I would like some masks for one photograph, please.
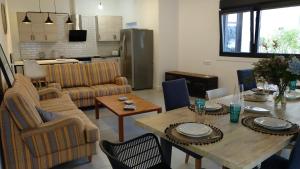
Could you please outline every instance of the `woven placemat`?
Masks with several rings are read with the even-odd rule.
[[[249,128],[255,131],[260,132],[266,134],[274,135],[285,136],[294,135],[298,133],[299,131],[299,126],[296,124],[291,123],[292,122],[286,121],[288,122],[292,124],[292,127],[288,129],[284,130],[271,130],[258,125],[254,122],[254,119],[263,116],[249,116],[242,119],[242,123],[244,126]]]
[[[167,128],[165,129],[165,133],[168,139],[177,144],[190,145],[190,144],[199,145],[205,145],[214,143],[220,141],[223,137],[223,132],[219,129],[213,126],[205,124],[205,125],[209,126],[213,130],[211,134],[207,136],[199,138],[189,137],[181,134],[176,131],[176,127],[181,124],[185,124],[183,123],[174,123],[176,124],[172,124]],[[192,123],[190,122],[184,122],[187,123]]]
[[[222,109],[214,111],[206,111],[205,114],[208,115],[224,115],[229,114],[229,112],[226,106],[224,105],[222,105]],[[195,112],[195,105],[193,104],[188,107],[191,111]]]

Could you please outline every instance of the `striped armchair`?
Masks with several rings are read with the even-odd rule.
[[[48,65],[46,69],[47,74],[46,79],[50,86],[55,86],[59,89],[70,94],[71,98],[75,104],[79,107],[85,107],[94,105],[94,101],[95,97],[120,94],[127,93],[131,93],[131,87],[125,77],[121,77],[119,66],[118,62],[95,62],[97,63],[79,64],[66,64]]]
[[[48,169],[65,162],[85,157],[89,157],[90,161],[92,155],[96,153],[96,143],[99,139],[99,130],[87,117],[82,111],[78,109],[67,94],[64,94],[53,88],[43,90],[38,92],[31,83],[30,80],[21,75],[16,75],[16,79],[13,87],[6,91],[0,110],[0,118],[2,145],[4,154],[5,169]],[[38,108],[53,112],[58,118],[51,121],[43,121],[37,109]],[[52,97],[45,100],[40,100],[40,96],[46,95],[50,93]]]

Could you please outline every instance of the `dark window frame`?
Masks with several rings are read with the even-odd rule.
[[[221,10],[219,12],[219,34],[220,32],[219,55],[222,57],[231,57],[252,58],[268,58],[274,56],[286,56],[284,57],[295,56],[300,57],[300,53],[298,54],[289,54],[283,53],[285,54],[279,53],[260,53],[258,52],[259,40],[260,31],[261,19],[261,12],[262,10],[275,9],[289,7],[294,7],[292,6],[280,6],[278,7],[263,7],[257,8],[259,7],[251,8],[244,8]],[[223,43],[223,31],[224,29],[222,21],[222,15],[226,14],[237,13],[245,12],[249,12],[250,10],[250,52],[241,52],[237,53],[231,52],[224,52]],[[256,18],[254,17],[254,13],[256,13]],[[300,5],[296,5],[294,6],[299,6],[300,8]]]

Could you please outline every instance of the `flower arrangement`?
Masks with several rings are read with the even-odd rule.
[[[281,103],[285,104],[284,94],[288,85],[289,85],[290,81],[293,81],[299,79],[300,75],[300,61],[299,59],[295,57],[273,56],[274,57],[259,60],[258,62],[254,63],[254,73],[257,79],[263,79],[269,83],[274,84],[278,86],[278,92],[276,97],[275,98],[275,104]]]

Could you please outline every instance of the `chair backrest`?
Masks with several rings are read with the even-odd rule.
[[[24,60],[24,75],[32,79],[36,79],[43,78],[46,76],[46,72],[44,68],[40,65],[38,64],[36,60]]]
[[[210,90],[206,91],[207,96],[209,100],[210,100],[223,97],[229,94],[228,93],[228,92],[226,88],[217,88],[219,89]]]
[[[296,142],[296,143],[293,150],[292,150],[289,160],[289,168],[287,169],[299,169],[300,167],[300,134],[299,134],[297,139]]]
[[[237,70],[237,73],[239,85],[243,85],[244,91],[250,90],[254,88],[257,88],[256,82],[253,70],[251,69],[246,69],[242,70]]]
[[[156,165],[165,162],[162,155],[162,151],[159,145],[159,141],[155,135],[149,133],[123,143],[116,144],[108,141],[100,141],[100,147],[107,156],[111,164],[113,169],[145,169],[150,168]]]
[[[185,79],[176,79],[178,80],[173,80],[164,82],[162,83],[164,98],[166,111],[168,111],[179,108],[188,106],[190,105],[189,94],[187,86],[186,81]]]

